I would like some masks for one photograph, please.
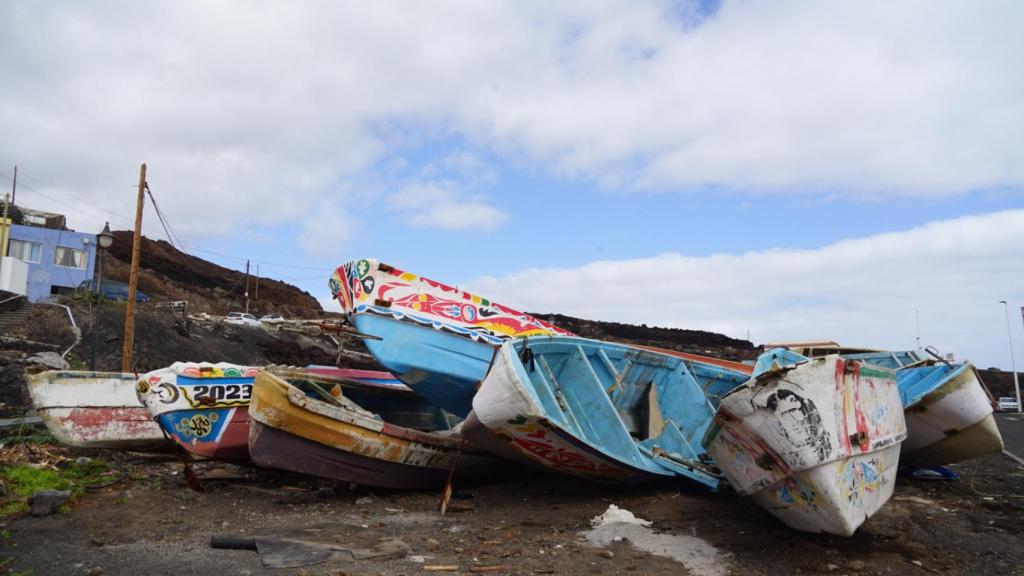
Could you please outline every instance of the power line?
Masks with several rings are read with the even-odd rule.
[[[180,241],[170,228],[170,225],[164,216],[157,203],[147,182],[144,183],[145,189],[149,196],[153,204],[155,211],[168,239],[172,246],[182,251],[181,245]]]
[[[197,247],[183,242],[175,232],[168,218],[159,207],[147,181],[146,190],[152,202],[166,237],[173,247],[186,254],[190,252],[199,252],[238,262],[250,261],[265,267],[312,271],[328,274],[334,273],[334,268],[315,267],[254,260]],[[115,218],[104,217],[67,203],[22,182],[18,184],[19,189],[26,189],[57,204],[74,211],[74,214],[80,214],[104,222],[110,222],[124,229],[132,229],[120,219],[122,215],[100,206],[92,207],[111,215]],[[45,186],[46,184],[38,179],[18,172],[20,178],[27,178]],[[314,279],[322,276],[304,276],[300,277],[288,277],[284,279],[296,280]],[[11,177],[4,173],[0,173],[0,177],[13,181]]]
[[[124,222],[100,216],[80,208],[80,207],[69,204],[62,201],[25,184],[19,184],[18,188],[31,191],[55,203],[70,209],[75,213],[84,215],[100,221],[106,222],[110,221],[121,227],[127,227]],[[5,179],[13,181],[13,178],[2,175]],[[104,208],[99,209],[106,211]]]

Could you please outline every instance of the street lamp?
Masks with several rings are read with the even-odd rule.
[[[109,223],[105,223],[104,229],[97,236],[97,280],[94,286],[94,293],[96,296],[96,302],[93,310],[92,333],[92,346],[90,364],[90,371],[96,371],[96,360],[98,344],[98,309],[101,301],[103,276],[103,266],[105,257],[106,249],[110,247],[114,241],[114,237],[109,228]]]
[[[1017,370],[1015,363],[1015,357],[1013,347],[1011,327],[1009,317],[1007,301],[998,301],[1003,304],[1007,323],[1008,335],[1011,357],[1011,365],[1013,372],[1013,376],[1017,403],[1018,413],[1021,413],[1024,408],[1021,404],[1021,396]],[[1024,314],[1024,307],[1022,307],[1022,314]]]

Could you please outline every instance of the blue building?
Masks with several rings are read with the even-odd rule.
[[[48,299],[55,295],[73,292],[83,281],[93,279],[96,250],[96,235],[63,229],[64,217],[57,215],[43,215],[57,218],[39,218],[40,213],[26,210],[24,221],[37,225],[11,225],[7,255],[29,264],[27,294],[29,301],[36,302]],[[45,227],[53,226],[59,221],[59,227]]]

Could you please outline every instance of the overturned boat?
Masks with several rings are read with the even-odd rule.
[[[745,373],[636,347],[579,338],[541,336],[505,341],[473,401],[473,411],[463,426],[463,435],[493,452],[524,463],[583,478],[611,482],[644,480],[662,477],[684,477],[716,490],[722,478],[700,443],[713,418],[718,399],[749,378]]]
[[[253,461],[258,465],[368,486],[393,489],[421,489],[442,486],[453,472],[458,480],[476,480],[493,472],[500,463],[494,457],[480,452],[450,429],[458,420],[407,389],[316,375],[306,371],[267,369],[256,377],[250,409],[251,420],[249,446]]]
[[[469,413],[476,386],[486,373],[498,346],[509,338],[548,334],[572,335],[550,324],[492,301],[370,259],[364,259],[348,263],[338,269],[329,281],[330,292],[337,298],[347,318],[364,337],[367,348],[383,366],[416,392],[453,414],[464,417]]]
[[[138,379],[137,390],[139,398],[168,437],[191,455],[199,458],[238,462],[248,461],[248,434],[249,420],[248,407],[252,392],[252,382],[260,368],[224,363],[203,363],[177,362],[166,368],[146,373]]]
[[[28,389],[35,409],[52,435],[60,442],[77,447],[128,450],[167,450],[169,446],[160,429],[152,420],[148,411],[135,395],[135,377],[130,374],[81,371],[50,371],[27,375]]]
[[[955,363],[945,360],[931,347],[924,348],[924,353],[917,351],[891,351],[848,348],[831,341],[794,343],[793,350],[806,355],[819,355],[825,352],[894,369],[905,413],[908,435],[901,448],[901,464],[914,467],[926,467],[950,464],[1003,450],[1004,444],[993,414],[993,399],[970,362]]]
[[[736,491],[748,496],[793,529],[849,536],[892,496],[901,444],[908,434],[893,370],[834,355],[810,359],[785,349],[775,349],[762,354],[749,381],[722,398],[713,424],[702,442]]]

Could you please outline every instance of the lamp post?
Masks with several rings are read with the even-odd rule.
[[[92,346],[90,364],[90,371],[96,371],[96,360],[98,344],[98,309],[100,305],[102,295],[103,267],[106,251],[113,243],[114,237],[109,228],[109,223],[105,223],[104,229],[97,236],[97,281],[94,286],[94,292],[96,296],[96,303],[93,312],[92,335]]]
[[[998,301],[1003,304],[1006,317],[1011,357],[1011,366],[1013,371],[1013,375],[1018,411],[1020,414],[1024,408],[1021,404],[1021,396],[1017,370],[1015,363],[1015,357],[1013,348],[1011,326],[1009,318],[1008,307],[1007,301]],[[1024,313],[1024,307],[1022,307],[1022,313]]]

